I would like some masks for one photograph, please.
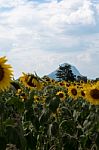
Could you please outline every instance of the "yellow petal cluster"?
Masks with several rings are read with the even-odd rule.
[[[3,91],[9,88],[10,86],[11,79],[13,76],[13,71],[11,65],[7,64],[6,65],[7,59],[4,55],[4,57],[0,57],[0,91]]]
[[[30,89],[32,89],[37,88],[35,89],[40,90],[42,88],[42,84],[37,77],[31,74],[27,74],[23,73],[23,77],[22,75],[19,80],[24,84],[24,86]]]

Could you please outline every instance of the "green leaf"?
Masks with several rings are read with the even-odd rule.
[[[61,108],[62,112],[61,113],[62,117],[66,119],[70,119],[72,117],[71,110],[68,109],[70,108],[64,107]]]
[[[43,110],[43,111],[39,118],[40,125],[42,125],[46,123],[47,123],[48,120],[50,116],[50,111],[48,110]]]
[[[5,150],[6,148],[7,140],[6,142],[6,137],[4,136],[0,136],[0,150]]]
[[[64,134],[62,137],[62,143],[64,150],[78,150],[78,144],[79,146],[78,139],[76,139],[76,138],[71,136],[67,134]]]
[[[76,131],[76,126],[74,121],[72,120],[64,120],[59,124],[61,125],[59,125],[63,132],[65,132],[71,135],[73,135]]]
[[[7,143],[11,143],[17,146],[17,148],[21,149],[19,150],[24,150],[26,145],[26,140],[25,142],[24,134],[22,130],[22,127],[21,126],[15,127],[11,126],[7,126],[6,129],[6,135]]]
[[[32,132],[30,132],[30,133],[26,135],[27,145],[27,147],[31,149],[32,150],[36,150],[37,140],[37,136],[35,134],[34,137]]]
[[[98,150],[99,148],[99,132],[97,134],[96,143]]]
[[[53,122],[51,125],[51,135],[56,137],[58,135],[59,131],[59,126],[57,122]]]
[[[21,114],[24,110],[24,103],[17,97],[12,97],[6,102],[11,105],[13,105]]]
[[[4,127],[5,126],[13,126],[15,124],[15,120],[13,120],[9,118],[7,119],[3,122]]]
[[[74,120],[77,121],[79,116],[80,116],[80,112],[79,112],[75,110],[74,109],[73,114]]]
[[[61,100],[57,97],[53,97],[50,101],[49,105],[49,109],[54,113],[55,113],[59,105],[60,101]]]

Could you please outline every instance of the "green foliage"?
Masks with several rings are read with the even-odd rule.
[[[20,85],[19,87],[24,91],[27,97],[24,101],[20,96],[16,95],[17,91],[16,89],[12,88],[8,91],[0,93],[0,150],[7,150],[7,147],[15,146],[16,149],[23,150],[49,150],[53,149],[58,150],[99,150],[99,106],[90,105],[89,103],[80,99],[76,101],[72,101],[70,98],[66,97],[64,101],[63,101],[56,95],[57,91],[63,90],[66,91],[65,89],[59,86],[51,85],[46,85],[43,89],[39,91],[34,89],[31,91]],[[35,95],[38,96],[40,101],[35,102]],[[41,100],[45,97],[44,101]]]

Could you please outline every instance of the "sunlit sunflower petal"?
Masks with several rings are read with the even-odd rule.
[[[58,96],[59,96],[60,100],[63,101],[65,100],[66,96],[66,95],[63,91],[59,91],[55,94]]]
[[[76,85],[72,85],[72,83],[68,88],[68,95],[75,100],[80,96],[79,91],[79,90]]]
[[[0,60],[0,90],[2,90],[2,91],[9,88],[10,87],[10,83],[13,76],[13,71],[11,65],[6,64],[4,63],[8,60],[7,59],[4,55],[4,57],[1,57]]]
[[[42,87],[42,83],[36,78],[37,77],[31,74],[22,74],[24,75],[19,78],[19,79],[24,85],[26,87],[30,89],[32,89],[37,88],[35,89],[40,90]]]
[[[0,64],[4,64],[7,60],[6,56],[2,57],[0,57]]]
[[[86,89],[86,100],[90,102],[90,103],[95,105],[99,105],[99,89],[96,85],[92,85],[94,86],[91,86],[87,88]]]

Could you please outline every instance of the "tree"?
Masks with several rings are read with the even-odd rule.
[[[66,81],[75,81],[76,79],[75,80],[75,75],[73,74],[71,69],[71,65],[67,64],[66,64],[63,66],[60,65],[58,71],[57,69],[56,78],[58,78],[60,82],[61,81],[63,80]]]

